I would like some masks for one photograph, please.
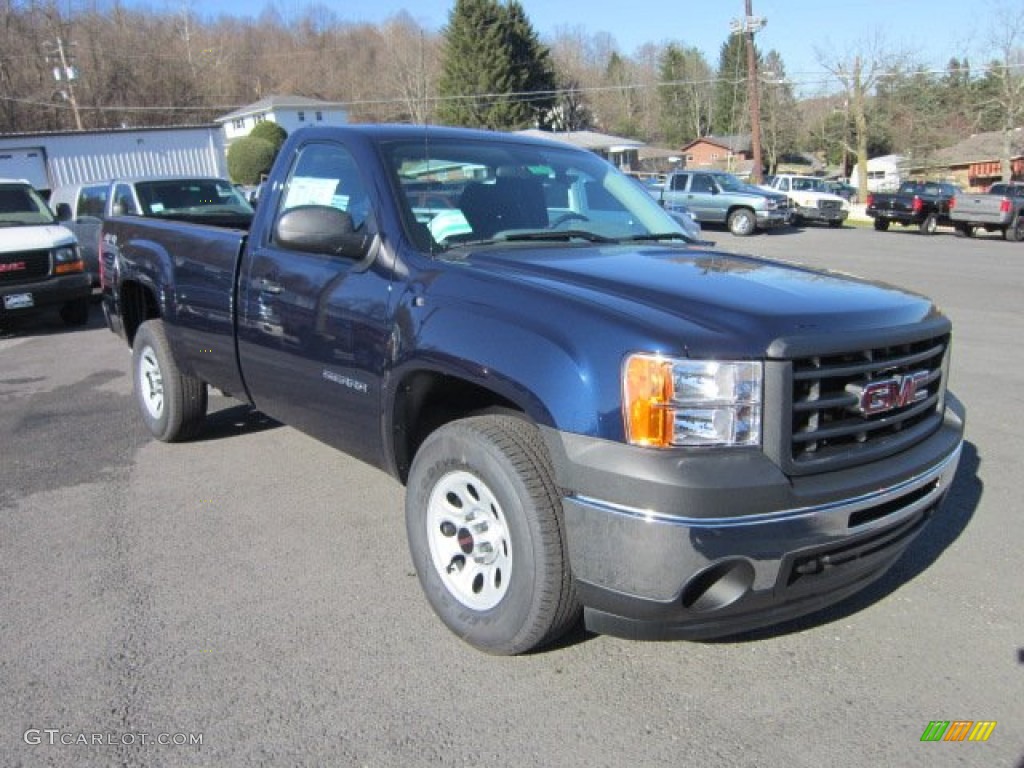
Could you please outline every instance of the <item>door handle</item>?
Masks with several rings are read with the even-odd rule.
[[[283,292],[282,286],[276,282],[263,278],[259,279],[259,287],[261,292],[276,295]]]

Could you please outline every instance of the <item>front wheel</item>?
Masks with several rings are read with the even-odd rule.
[[[175,442],[190,439],[198,433],[204,423],[208,401],[207,386],[202,380],[181,373],[171,353],[162,321],[155,319],[144,322],[137,330],[133,344],[133,376],[135,393],[143,420],[154,437],[165,442]]]
[[[878,218],[874,218],[874,229],[877,231],[887,231],[889,227],[890,222],[886,219]]]
[[[526,652],[557,639],[579,620],[580,606],[570,568],[560,499],[546,450],[537,429],[521,419],[505,415],[483,415],[452,422],[434,431],[418,449],[409,474],[406,503],[406,524],[411,556],[422,587],[432,608],[453,633],[486,653],[508,655]]]
[[[731,233],[736,236],[748,236],[753,234],[756,229],[756,218],[752,210],[741,208],[734,211],[729,215],[727,223]]]

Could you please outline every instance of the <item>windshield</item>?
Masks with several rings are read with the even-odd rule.
[[[164,217],[172,218],[186,213],[191,217],[207,215],[237,214],[252,216],[254,210],[233,185],[225,180],[211,179],[169,179],[136,183],[136,190],[145,216]]]
[[[396,142],[384,146],[384,153],[403,194],[404,216],[413,240],[425,250],[438,251],[470,243],[519,240],[612,242],[647,239],[686,239],[683,229],[642,186],[593,153],[572,149],[491,140],[473,141]]]
[[[45,202],[33,188],[26,184],[18,183],[2,183],[0,187],[0,226],[26,226],[47,225],[56,223],[55,218]]]
[[[792,179],[792,186],[795,191],[809,191],[826,193],[830,193],[830,189],[828,188],[823,180],[816,178],[796,177]]]

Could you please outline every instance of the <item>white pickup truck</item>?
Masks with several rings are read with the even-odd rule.
[[[840,227],[849,215],[849,204],[841,197],[828,191],[823,179],[812,176],[785,174],[766,177],[763,188],[784,194],[789,198],[791,207],[791,223],[796,226],[806,221],[818,221],[826,223],[830,227]]]
[[[50,307],[57,307],[66,325],[82,325],[88,320],[89,304],[92,288],[74,234],[58,223],[46,203],[26,180],[0,179],[0,323],[14,316]]]

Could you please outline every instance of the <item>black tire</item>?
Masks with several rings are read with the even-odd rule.
[[[500,655],[522,654],[556,640],[580,619],[580,605],[571,571],[560,498],[546,449],[538,432],[530,423],[510,415],[481,415],[449,423],[430,434],[417,451],[409,475],[406,500],[407,535],[412,559],[424,592],[434,611],[452,632],[483,652]]]
[[[966,223],[959,222],[954,225],[956,237],[974,237],[974,226]]]
[[[828,227],[833,228],[839,228],[843,226],[843,220],[839,219],[828,220]]]
[[[132,367],[135,394],[143,420],[154,437],[164,442],[177,442],[187,440],[198,434],[204,424],[208,401],[207,385],[202,380],[181,373],[172,356],[162,321],[154,319],[143,323],[135,334],[132,353],[133,362]]]
[[[1024,217],[1018,213],[1014,218],[1010,224],[1004,231],[1004,235],[1005,239],[1011,242],[1018,242],[1024,239]]]
[[[888,219],[876,218],[874,220],[874,229],[877,231],[887,231],[890,223]]]
[[[938,218],[936,214],[932,213],[927,215],[924,220],[920,223],[919,228],[920,233],[924,235],[931,235],[935,234],[938,228]]]
[[[84,325],[89,321],[90,301],[87,297],[67,302],[60,308],[60,316],[64,324],[69,327],[75,327]]]
[[[727,223],[729,230],[733,235],[742,237],[753,235],[756,230],[756,217],[752,210],[745,208],[738,208],[731,213],[728,217]]]

